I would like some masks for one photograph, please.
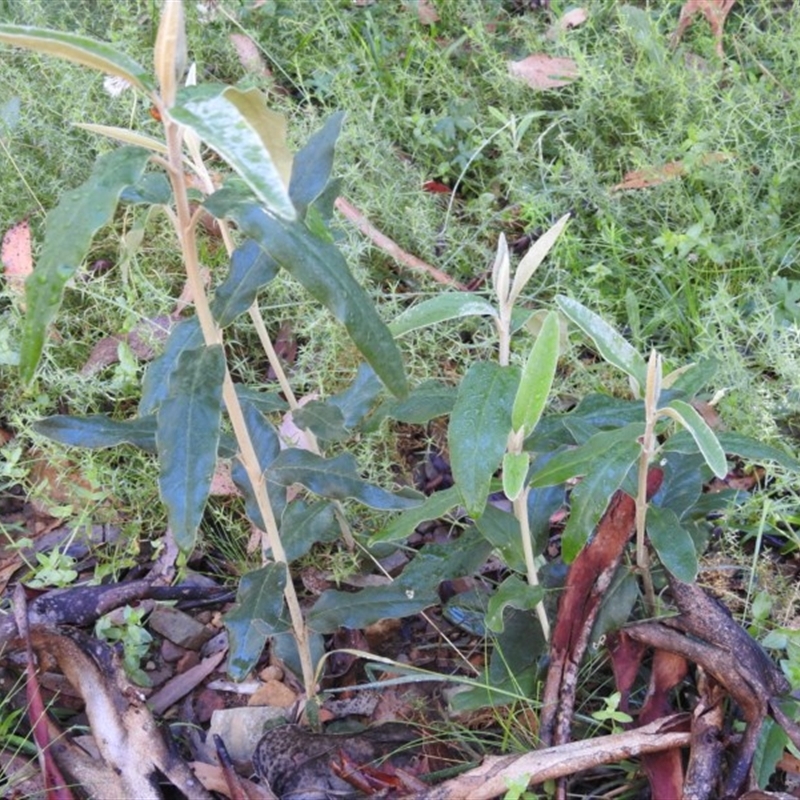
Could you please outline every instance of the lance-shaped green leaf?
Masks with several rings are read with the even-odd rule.
[[[283,593],[287,578],[287,566],[283,563],[275,563],[243,575],[239,583],[236,599],[236,606],[223,617],[229,636],[228,674],[235,680],[244,680],[261,656],[268,636],[277,628],[281,627],[281,613],[283,609]]]
[[[599,316],[575,300],[564,296],[558,296],[556,300],[562,312],[592,340],[601,356],[609,363],[623,371],[635,381],[639,390],[646,384],[647,365],[642,356],[612,327]]]
[[[718,435],[718,440],[726,452],[736,454],[747,460],[759,462],[768,461],[774,461],[787,469],[800,471],[800,461],[782,450],[760,442],[757,440],[743,435],[730,432],[723,432]]]
[[[84,417],[77,417],[66,415],[56,415],[33,422],[33,427],[36,432],[65,445],[90,448],[106,448],[128,443],[150,452],[156,452],[156,418],[154,414],[129,420],[115,420],[101,414]]]
[[[460,385],[457,400],[450,418],[448,438],[453,476],[465,502],[469,514],[477,518],[483,513],[492,476],[497,469],[505,451],[508,435],[511,429],[511,410],[519,381],[519,370],[512,367],[503,367],[491,362],[476,362],[470,366]]]
[[[168,393],[170,376],[175,369],[181,354],[187,350],[194,350],[203,345],[203,336],[197,317],[192,317],[181,322],[172,330],[165,346],[164,352],[150,363],[145,373],[142,386],[142,395],[139,405],[139,416],[146,416],[155,412]]]
[[[383,390],[382,384],[371,367],[363,362],[359,366],[356,376],[351,384],[346,389],[330,398],[329,403],[341,410],[344,427],[351,429],[359,425],[372,408],[373,403]]]
[[[542,601],[544,594],[543,586],[532,586],[522,581],[518,576],[510,575],[503,581],[489,600],[486,617],[486,626],[495,633],[502,633],[505,627],[504,616],[504,611],[509,607],[524,611],[534,609]]]
[[[644,423],[632,423],[615,430],[599,432],[590,438],[584,445],[559,452],[549,459],[539,469],[534,463],[534,471],[531,477],[531,486],[538,487],[556,485],[575,477],[585,475],[594,468],[601,466],[609,451],[621,444],[628,442],[636,442],[644,432]]]
[[[340,132],[345,112],[336,112],[327,119],[323,128],[312,135],[304,146],[295,156],[289,187],[289,195],[300,216],[304,218],[307,209],[324,191],[328,183],[332,170],[335,144]]]
[[[380,379],[393,394],[402,397],[408,393],[403,361],[398,347],[369,297],[353,277],[343,256],[333,243],[315,237],[305,225],[299,222],[290,223],[268,215],[252,203],[242,202],[240,196],[220,190],[206,201],[206,207],[218,218],[230,213],[246,235],[257,241],[267,254],[297,279],[312,296],[326,306],[336,319],[344,325],[353,341]]]
[[[319,440],[327,442],[341,441],[351,435],[344,423],[344,417],[341,410],[327,401],[313,400],[293,411],[292,418],[295,424],[302,430],[310,430]]]
[[[503,489],[508,499],[512,501],[516,500],[523,490],[530,465],[530,455],[527,453],[514,453],[508,452],[504,454],[502,464],[502,475]]]
[[[9,25],[0,25],[0,41],[18,47],[24,48],[74,62],[106,74],[121,77],[140,90],[146,92],[154,87],[153,77],[137,62],[108,44],[91,38],[75,34],[29,26]]]
[[[524,430],[524,435],[528,435],[535,427],[543,413],[556,371],[559,352],[559,328],[558,315],[551,311],[544,320],[542,327],[524,367],[512,411],[512,426],[514,431]]]
[[[646,520],[647,534],[662,563],[667,570],[680,580],[689,583],[693,582],[697,575],[698,567],[697,554],[694,542],[691,536],[683,527],[677,515],[670,509],[652,505],[648,508]]]
[[[75,126],[93,133],[106,137],[124,144],[140,147],[165,156],[168,150],[165,142],[142,133],[125,128],[89,123],[76,123]]]
[[[475,522],[475,527],[486,540],[500,553],[503,563],[512,569],[520,571],[525,571],[525,558],[521,538],[520,524],[516,517],[511,513],[499,509],[492,504],[487,504],[484,513]]]
[[[573,490],[570,497],[570,515],[562,536],[562,556],[565,563],[571,563],[583,547],[599,522],[612,496],[620,487],[633,466],[638,460],[641,450],[638,441],[624,442],[606,452],[604,456]]]
[[[173,104],[179,83],[185,70],[187,57],[186,36],[183,2],[173,2],[162,5],[154,52],[154,65],[159,84],[159,94],[168,108]]]
[[[282,117],[267,109],[262,95],[255,90],[246,92],[216,84],[183,88],[178,94],[176,105],[169,110],[174,119],[192,130],[227,162],[245,182],[261,203],[274,213],[286,219],[295,219],[297,215],[289,196],[282,170],[286,173],[288,152],[285,147],[285,124]]]
[[[159,485],[162,499],[167,507],[169,523],[178,546],[185,553],[191,552],[209,493],[216,463],[221,417],[222,385],[225,373],[225,361],[221,345],[215,345],[182,353],[170,378],[169,393],[158,409],[156,438],[160,464]]]
[[[59,310],[65,285],[83,261],[96,231],[112,219],[121,193],[126,186],[136,183],[144,169],[149,155],[144,149],[124,147],[99,158],[88,181],[81,186],[63,194],[59,203],[47,216],[44,243],[35,269],[26,282],[27,309],[20,352],[20,369],[24,381],[31,381],[43,348],[47,326]]]
[[[254,240],[247,240],[232,253],[230,267],[227,277],[216,290],[211,305],[212,314],[220,327],[227,327],[240,315],[247,311],[255,300],[258,292],[276,276],[278,271],[278,264],[266,254]]]
[[[462,536],[445,545],[425,545],[391,585],[368,587],[356,593],[349,593],[333,590],[324,592],[309,613],[307,620],[310,628],[320,633],[330,633],[343,626],[353,629],[362,628],[382,618],[398,618],[412,615],[439,601],[438,586],[442,581],[470,575],[478,569],[491,551],[491,546],[474,531],[465,531]]]
[[[326,501],[307,503],[300,500],[295,500],[286,506],[280,523],[281,537],[287,561],[291,562],[303,556],[317,543],[335,541],[342,534],[335,521],[333,504]]]
[[[301,484],[314,493],[332,499],[343,500],[351,497],[372,508],[389,511],[407,509],[421,504],[422,498],[417,499],[393,494],[377,486],[367,483],[358,476],[356,459],[350,454],[344,454],[332,459],[326,459],[311,452],[294,448],[290,448],[281,452],[271,465],[269,471],[269,480],[286,488],[296,483]]]
[[[563,231],[572,214],[568,213],[563,216],[534,243],[520,262],[515,274],[508,301],[511,306],[515,305],[518,298],[533,275],[552,248],[556,241]]]
[[[461,503],[461,497],[457,487],[451,487],[445,490],[433,493],[420,505],[404,512],[390,522],[386,527],[374,534],[369,541],[371,545],[382,542],[389,542],[402,540],[410,536],[419,524],[431,520],[435,520],[443,517]]]
[[[257,456],[260,475],[264,475],[280,452],[280,442],[277,432],[253,402],[242,398],[242,394],[238,392],[246,427]],[[260,530],[266,530],[266,525],[262,517],[256,494],[256,489],[252,484],[241,460],[237,458],[233,465],[231,473],[232,479],[245,498],[245,509],[248,517]],[[267,488],[270,503],[277,519],[283,512],[286,502],[284,489],[268,479]]]
[[[469,316],[488,316],[497,317],[498,312],[494,306],[470,292],[449,292],[444,293],[411,307],[402,313],[389,325],[389,329],[394,336],[398,337],[416,329],[427,327],[449,320]]]
[[[369,424],[370,429],[377,428],[382,420],[387,417],[402,422],[414,424],[424,424],[437,417],[449,414],[453,409],[457,396],[457,388],[434,380],[430,380],[421,384],[410,391],[407,397],[402,400],[388,399],[379,406]]]
[[[710,468],[718,478],[722,479],[727,475],[728,469],[725,453],[717,437],[700,415],[691,405],[681,400],[672,400],[665,408],[659,409],[659,415],[669,416],[689,431]]]

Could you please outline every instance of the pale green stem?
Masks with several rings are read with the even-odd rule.
[[[523,550],[526,564],[528,584],[537,587],[539,583],[533,550],[533,545],[529,522],[528,505],[529,488],[527,486],[513,502],[514,513],[520,525]],[[550,626],[543,600],[536,605],[536,612],[539,619],[546,643],[550,641]]]
[[[641,451],[639,459],[635,518],[636,524],[636,566],[642,577],[645,593],[645,604],[649,614],[654,614],[656,605],[654,588],[649,563],[649,555],[646,544],[646,518],[648,506],[647,489],[649,466],[657,450],[655,427],[658,416],[657,406],[661,389],[661,362],[657,354],[653,350],[649,359],[644,401],[645,415],[645,429],[641,442]]]
[[[223,387],[223,398],[240,450],[240,458],[253,488],[257,504],[265,524],[267,540],[275,561],[286,565],[287,579],[284,594],[298,648],[306,693],[309,698],[315,693],[314,674],[307,631],[282,544],[276,519],[266,491],[266,482],[260,468],[258,457],[248,431],[234,385],[226,366]],[[168,171],[174,194],[178,236],[182,250],[187,277],[206,346],[222,344],[222,334],[214,322],[201,276],[196,239],[196,231],[190,210],[182,168],[181,133],[179,126],[167,120],[165,129],[170,167]]]
[[[264,351],[273,370],[292,411],[296,411],[300,406],[286,376],[285,372],[272,343],[260,310],[255,301],[248,310]],[[346,517],[338,500],[334,500],[333,503],[335,516],[346,545],[351,551],[355,546],[355,540]],[[321,451],[316,438],[310,429],[305,431],[310,451],[321,456]]]

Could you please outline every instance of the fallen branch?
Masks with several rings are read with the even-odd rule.
[[[688,746],[692,735],[687,731],[675,730],[686,726],[687,714],[675,714],[630,731],[574,742],[516,756],[504,756],[488,758],[480,766],[442,784],[421,795],[415,795],[416,800],[491,800],[506,793],[511,782],[527,777],[531,785],[566,776],[604,764],[613,763],[651,753]]]
[[[338,197],[335,202],[335,207],[380,249],[385,252],[402,265],[414,270],[423,271],[438,282],[452,287],[462,291],[466,291],[466,287],[445,273],[404,250],[395,242],[372,225],[356,207],[343,197]]]

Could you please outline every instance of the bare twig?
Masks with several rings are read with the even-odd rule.
[[[513,756],[503,756],[486,759],[482,765],[442,784],[423,795],[415,795],[416,800],[490,800],[507,792],[510,781],[528,778],[531,784],[537,784],[598,766],[664,750],[688,746],[691,733],[675,729],[685,725],[686,715],[676,714],[627,732],[594,738]]]
[[[452,287],[462,291],[466,291],[466,287],[437,268],[430,265],[413,255],[405,251],[395,242],[372,225],[356,207],[343,197],[339,197],[335,202],[335,207],[378,247],[402,265],[411,269],[424,272],[438,282]]]

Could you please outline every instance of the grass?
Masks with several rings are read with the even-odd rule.
[[[531,288],[529,303],[546,305],[557,292],[574,295],[616,324],[642,352],[655,345],[676,365],[708,356],[720,361],[715,387],[727,391],[718,407],[728,428],[795,450],[800,397],[797,316],[775,311],[784,298],[775,277],[785,279],[786,292],[800,286],[796,264],[800,237],[800,181],[796,152],[800,100],[793,90],[800,51],[800,8],[770,0],[737,4],[726,24],[726,63],[718,63],[708,28],[696,21],[677,51],[667,46],[682,3],[591,2],[587,24],[549,38],[547,14],[511,14],[512,3],[499,0],[442,0],[436,4],[440,20],[428,27],[400,4],[273,0],[255,8],[251,2],[224,0],[205,17],[189,3],[191,56],[204,76],[268,90],[272,107],[288,116],[292,142],[300,143],[335,109],[349,112],[336,156],[344,194],[381,230],[406,249],[465,282],[489,270],[500,232],[510,239],[544,228],[571,208],[575,218]],[[58,326],[60,341],[50,342],[34,391],[23,394],[10,364],[19,332],[18,302],[0,286],[0,423],[57,465],[69,460],[107,496],[90,502],[86,515],[120,514],[128,535],[144,540],[164,530],[153,460],[131,450],[93,453],[64,450],[30,432],[33,420],[55,412],[131,414],[144,364],[112,366],[89,378],[78,375],[95,341],[171,311],[182,284],[180,265],[165,221],[129,207],[96,241],[88,263],[107,258],[117,267],[69,289]],[[19,98],[19,116],[0,125],[0,218],[4,229],[28,217],[36,234],[61,193],[86,178],[95,157],[111,146],[72,125],[83,120],[153,129],[146,105],[129,93],[109,99],[100,78],[44,57],[16,53],[0,50],[0,106]],[[286,321],[300,344],[292,378],[299,395],[340,391],[352,375],[358,357],[339,328],[287,278],[272,283],[261,306],[273,334]],[[145,64],[149,63],[157,4],[152,0],[113,4],[43,0],[0,3],[0,13],[8,21],[49,26],[109,39]],[[343,222],[337,232],[352,269],[376,299],[385,319],[440,288],[402,269]],[[414,380],[461,370],[465,353],[490,356],[484,323],[466,323],[406,336],[403,343]],[[581,79],[560,91],[538,92],[508,77],[506,61],[538,52],[574,58]],[[745,531],[770,503],[769,526],[790,550],[798,545],[793,476],[777,474],[770,497],[755,495],[738,519]],[[626,385],[602,366],[586,369],[577,347],[565,357],[556,396],[561,400],[601,389],[625,394]],[[397,458],[390,427],[385,426],[357,447],[366,476],[386,483]],[[685,176],[639,192],[611,192],[627,172],[681,160]],[[247,535],[234,506],[217,500],[206,524],[210,540]],[[257,43],[273,79],[244,70],[228,37],[244,32]],[[252,371],[253,333],[243,324],[231,336],[234,367],[252,382],[265,379]],[[212,270],[225,264],[224,250],[211,239],[204,243],[204,265]],[[431,179],[459,187],[456,200],[421,190]],[[241,563],[247,560],[238,542],[218,549]],[[15,469],[26,470],[35,458],[29,450]],[[45,494],[28,476],[26,490]],[[120,544],[126,558],[137,546]],[[552,0],[554,15],[567,6]]]

